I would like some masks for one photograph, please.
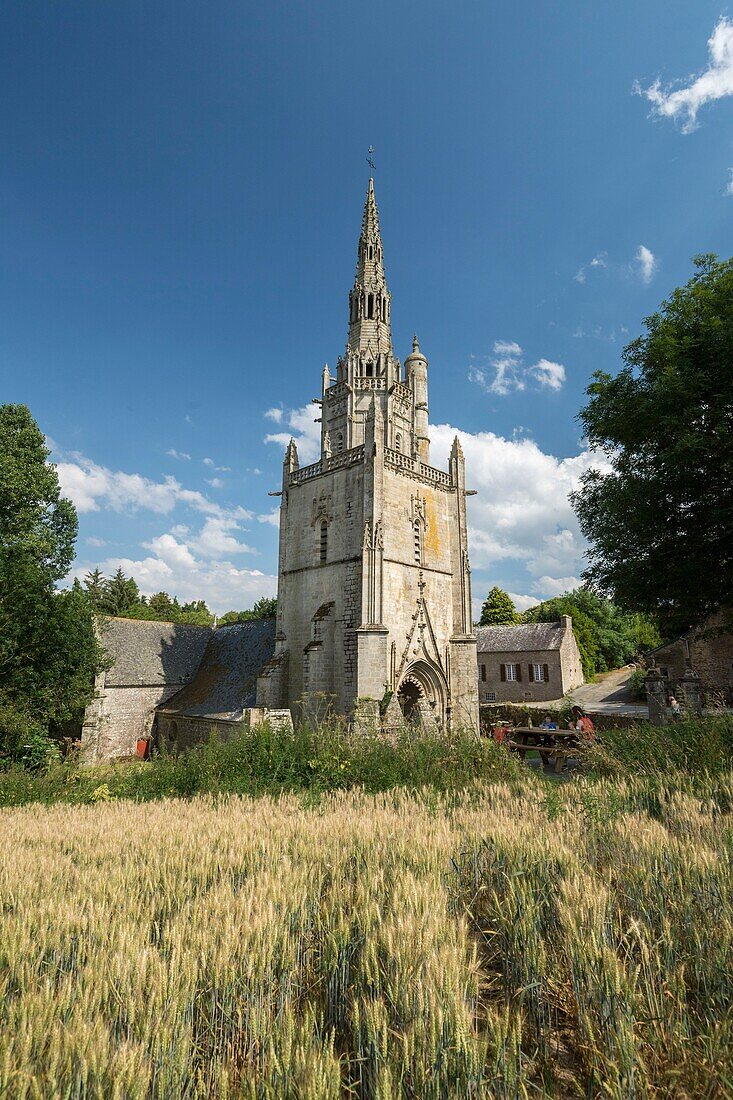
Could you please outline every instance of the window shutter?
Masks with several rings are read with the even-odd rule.
[[[500,664],[500,678],[502,682],[506,682],[506,668],[505,664]]]
[[[518,682],[522,682],[522,674],[521,663],[517,663],[515,667],[516,669],[516,677]]]
[[[535,678],[534,675],[534,665],[530,662],[528,666],[529,677],[529,681],[533,683]]]
[[[549,682],[549,667],[546,663],[543,666],[543,677],[545,682]]]

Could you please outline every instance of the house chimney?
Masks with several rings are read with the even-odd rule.
[[[569,615],[563,615],[561,618],[561,623],[564,631],[570,630],[572,627],[572,617]]]

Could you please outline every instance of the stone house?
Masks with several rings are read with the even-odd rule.
[[[580,654],[572,628],[572,617],[565,615],[560,622],[519,624],[510,626],[489,626],[477,628],[477,650],[479,698],[481,703],[524,702],[540,702],[560,699],[570,690],[581,685],[584,681]]]
[[[257,675],[274,654],[275,619],[225,625],[214,630],[209,639],[199,667],[190,682],[158,708],[156,726],[158,747],[163,751],[183,751],[209,738],[214,731],[221,740],[227,739],[238,724],[250,717],[247,712],[255,705]]]
[[[215,727],[223,739],[254,705],[257,674],[274,654],[275,619],[233,624],[215,628],[121,618],[101,619],[100,638],[111,660],[111,667],[95,679],[95,697],[87,708],[82,729],[82,751],[86,763],[93,764],[135,755],[137,739],[154,739],[163,749],[186,748],[209,737]],[[273,719],[273,715],[262,711],[258,716]]]
[[[669,683],[669,690],[674,692],[674,686],[684,675],[686,668],[691,667],[700,679],[700,686],[704,697],[721,702],[733,703],[733,636],[731,624],[731,613],[722,610],[710,617],[702,624],[645,654],[644,659],[647,666],[656,665],[663,678]]]
[[[89,764],[136,754],[136,740],[151,736],[157,707],[174,695],[191,679],[198,668],[212,633],[212,628],[123,618],[104,618],[100,624],[100,639],[112,662],[109,670],[99,674],[95,681],[95,697],[87,708],[82,729],[82,744],[85,759]]]
[[[394,354],[391,336],[391,299],[386,280],[383,249],[373,182],[369,181],[358,247],[355,281],[348,298],[348,331],[345,352],[338,359],[334,378],[326,365],[321,378],[321,452],[318,461],[301,468],[293,439],[285,454],[281,492],[276,653],[258,679],[257,705],[274,708],[293,707],[301,700],[328,699],[336,713],[374,717],[385,694],[391,691],[406,717],[426,716],[443,728],[456,724],[477,729],[476,643],[471,624],[471,587],[467,537],[465,464],[458,437],[454,442],[447,471],[431,467],[428,431],[428,362],[416,339],[403,366]]]

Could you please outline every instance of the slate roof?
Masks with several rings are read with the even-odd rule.
[[[273,657],[275,646],[275,619],[225,625],[215,630],[211,636],[202,661],[193,680],[158,709],[164,713],[232,721],[241,721],[243,709],[255,705],[256,681],[259,671]]]
[[[105,618],[101,624],[101,643],[115,663],[106,673],[105,682],[106,686],[152,686],[162,684],[184,684],[190,680],[198,667],[212,632],[210,627],[183,625],[166,622],[115,618]]]
[[[477,647],[478,653],[505,653],[526,651],[559,650],[564,634],[563,622],[550,622],[548,623],[530,623],[508,626],[486,626],[476,628]]]

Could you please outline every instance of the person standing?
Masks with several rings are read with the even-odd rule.
[[[679,702],[674,695],[670,696],[669,704],[673,723],[680,722],[682,717],[681,707]]]

